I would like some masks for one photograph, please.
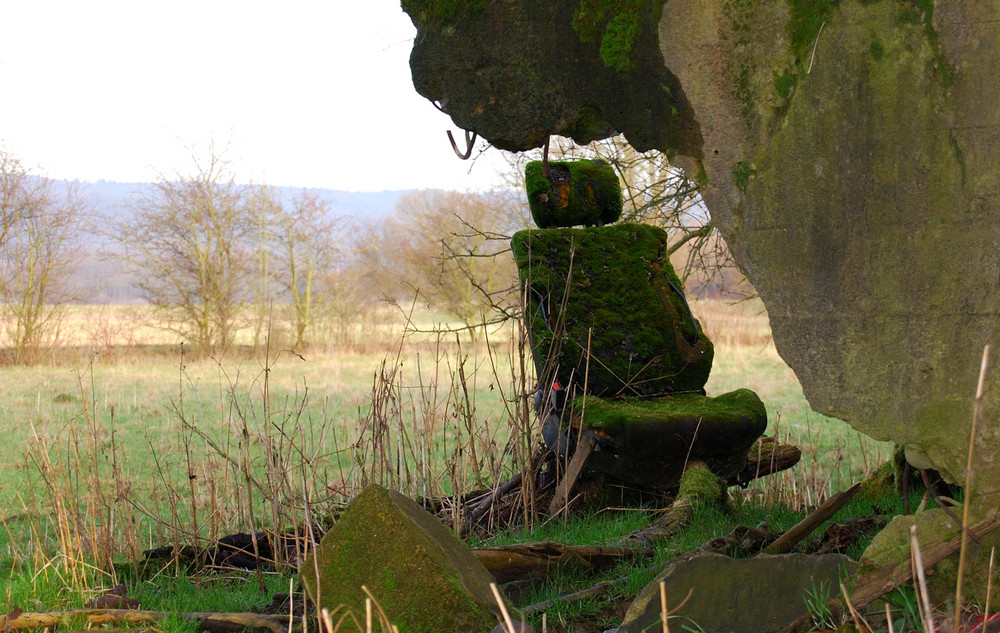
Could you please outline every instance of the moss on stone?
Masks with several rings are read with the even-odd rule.
[[[894,517],[888,525],[874,537],[862,556],[862,561],[866,567],[871,569],[890,564],[910,561],[910,531],[914,527],[920,544],[941,543],[957,537],[960,533],[959,525],[942,510],[935,508],[915,514]],[[967,564],[963,581],[963,595],[965,603],[985,606],[987,582],[989,575],[990,550],[1000,544],[1000,532],[994,531],[980,537],[980,544],[970,540],[967,546]],[[927,586],[932,603],[942,603],[954,598],[959,555],[955,553],[936,564],[928,578]],[[1000,608],[1000,600],[995,591],[991,597],[991,611]],[[974,510],[973,523],[979,520]]]
[[[338,522],[324,537],[320,547],[301,567],[301,581],[312,598],[331,611],[342,606],[357,614],[363,613],[365,595],[360,586],[366,586],[401,633],[436,633],[440,631],[487,631],[496,621],[496,607],[489,588],[492,577],[470,551],[441,523],[411,500],[373,484],[357,496]]]
[[[620,72],[625,72],[631,69],[632,64],[631,57],[633,45],[639,33],[640,25],[640,17],[638,13],[632,12],[623,12],[614,16],[608,24],[604,35],[601,40],[600,55],[605,65]]]
[[[800,63],[805,61],[824,23],[829,20],[835,6],[839,0],[788,0],[789,12],[788,30],[791,47],[796,58]]]
[[[694,507],[717,505],[721,504],[724,499],[726,487],[724,482],[707,468],[691,468],[681,476],[679,491],[677,497],[690,499]]]
[[[626,72],[632,69],[632,51],[645,24],[657,24],[661,3],[648,0],[582,0],[573,15],[573,27],[582,41],[586,42],[595,41],[600,38],[600,55],[604,65],[619,72]]]
[[[709,178],[703,161],[698,160],[697,163],[697,171],[694,179],[699,188],[703,189],[709,185]]]
[[[401,5],[404,11],[412,16],[419,16],[423,22],[449,22],[466,15],[472,15],[480,13],[486,9],[489,0],[402,0]]]
[[[873,60],[880,61],[884,58],[885,54],[885,49],[881,42],[877,39],[873,39],[869,47],[869,53]]]
[[[774,82],[776,91],[782,99],[789,99],[797,81],[797,76],[790,73],[785,73],[778,76],[776,72]]]
[[[573,400],[572,409],[578,413],[586,411],[586,426],[612,430],[640,419],[661,416],[724,419],[732,420],[744,415],[758,417],[766,414],[763,403],[752,390],[740,389],[715,397],[709,397],[699,394],[677,394],[665,399],[651,399],[629,398],[611,401],[589,396],[583,396]],[[749,450],[752,441],[743,448]]]
[[[861,482],[860,495],[867,499],[873,500],[892,495],[897,494],[896,476],[894,464],[891,460],[882,463],[869,475]]]
[[[738,162],[733,168],[733,172],[734,182],[741,192],[745,193],[751,177],[756,173],[756,170],[749,161],[744,160]]]
[[[618,224],[599,228],[526,230],[514,234],[511,244],[527,299],[525,315],[538,376],[551,376],[557,366],[556,377],[567,389],[574,385],[582,390],[585,376],[589,372],[587,391],[598,395],[650,395],[701,390],[708,378],[713,355],[713,346],[689,312],[681,291],[682,286],[668,260],[666,232],[657,227],[634,224]]]
[[[740,389],[713,398],[697,394],[678,394],[661,398],[638,398],[606,399],[589,396],[576,398],[570,403],[571,419],[582,419],[584,428],[595,432],[609,442],[604,449],[591,455],[587,467],[625,483],[655,490],[675,490],[687,464],[703,461],[714,474],[724,477],[733,476],[745,467],[749,449],[766,429],[767,416],[764,404],[753,391]]]
[[[791,47],[801,70],[804,66],[822,25],[830,19],[834,9],[841,0],[789,0],[789,17],[788,28]],[[934,0],[902,0],[897,16],[897,24],[922,24],[928,41],[935,54],[935,65],[940,75],[943,86],[949,84],[949,71],[941,52],[937,33],[933,24]],[[884,46],[875,38],[868,51],[875,60],[881,60],[885,52]],[[861,5],[873,4],[883,0],[858,0]]]
[[[603,225],[619,220],[623,209],[623,199],[619,179],[612,166],[605,161],[584,159],[576,161],[554,161],[549,163],[549,178],[544,175],[542,161],[531,161],[525,167],[525,184],[532,216],[536,224],[542,228],[565,227],[579,225]]]
[[[759,52],[758,42],[759,36],[758,32],[761,14],[767,8],[758,0],[725,0],[723,4],[723,13],[727,20],[728,31],[726,37],[729,46],[725,56],[725,72],[731,94],[739,106],[739,114],[747,129],[751,130],[756,126],[761,97],[758,84]]]

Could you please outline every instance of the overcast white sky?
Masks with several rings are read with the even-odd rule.
[[[30,166],[53,178],[139,182],[156,180],[159,173],[190,172],[191,149],[203,155],[212,143],[224,148],[239,179],[286,185],[362,191],[415,188],[483,189],[497,182],[503,152],[493,149],[475,164],[456,158],[444,132],[453,128],[461,146],[464,140],[449,118],[413,90],[407,59],[415,30],[396,0],[168,0],[0,0],[0,146]]]

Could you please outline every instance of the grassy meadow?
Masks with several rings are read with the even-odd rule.
[[[157,328],[152,312],[142,306],[74,307],[67,317],[60,346],[46,352],[47,362],[33,367],[3,367],[0,421],[6,448],[0,454],[0,567],[8,571],[7,603],[27,580],[50,579],[70,589],[55,603],[80,603],[89,588],[117,583],[115,564],[140,558],[143,550],[158,546],[209,543],[230,532],[297,527],[330,515],[366,483],[379,482],[414,496],[443,496],[508,478],[540,439],[526,402],[535,385],[515,323],[472,334],[444,331],[452,325],[442,315],[420,312],[408,316],[388,309],[356,323],[331,328],[326,341],[297,353],[285,348],[279,330],[255,349],[248,343],[213,357],[194,357],[174,335]],[[701,300],[691,306],[716,346],[714,371],[706,388],[711,396],[742,386],[756,390],[768,407],[769,433],[803,448],[803,461],[794,469],[754,483],[745,494],[802,511],[861,478],[889,455],[891,446],[862,437],[844,423],[812,413],[795,378],[774,349],[761,303]]]

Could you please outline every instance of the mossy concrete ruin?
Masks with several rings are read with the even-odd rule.
[[[664,398],[607,400],[593,397],[581,397],[572,403],[570,417],[580,416],[588,430],[599,432],[611,445],[591,455],[586,467],[629,485],[655,490],[673,490],[684,486],[685,469],[691,462],[703,462],[708,470],[695,471],[688,486],[696,487],[700,484],[719,489],[716,499],[724,490],[716,480],[735,476],[745,467],[749,449],[766,429],[767,416],[764,404],[754,392],[745,388],[713,397],[696,394],[679,394]],[[681,491],[680,496],[712,497],[712,494]]]
[[[654,146],[698,179],[703,197],[737,262],[757,289],[767,309],[776,348],[795,373],[813,410],[846,421],[869,436],[902,444],[912,465],[937,469],[949,482],[964,482],[974,403],[983,346],[1000,340],[1000,181],[995,174],[1000,161],[1000,3],[975,0],[718,0],[663,2],[653,50],[632,51],[632,63],[659,66],[657,73],[614,73],[627,88],[615,93],[592,70],[603,65],[596,47],[581,47],[570,23],[575,0],[553,3],[547,15],[532,14],[524,4],[490,0],[482,18],[492,15],[523,27],[491,47],[514,50],[524,68],[557,67],[541,84],[516,71],[504,78],[468,61],[465,42],[478,36],[455,22],[448,41],[438,39],[436,56],[453,60],[440,66],[454,89],[465,83],[477,97],[444,104],[454,120],[514,150],[533,146],[525,130],[594,139],[600,125],[579,136],[570,124],[586,109],[642,150]],[[995,358],[986,380],[975,449],[973,487],[966,491],[976,520],[1000,510],[1000,376]],[[419,92],[435,99],[449,91],[430,89],[424,64],[437,62],[415,51],[414,77]],[[475,61],[513,68],[499,55]],[[477,125],[500,111],[495,127]]]
[[[418,30],[410,60],[415,89],[450,115],[457,126],[478,132],[496,147],[516,151],[542,146],[550,134],[561,134],[582,144],[624,131],[639,151],[665,146],[696,155],[701,145],[701,132],[675,76],[663,65],[657,39],[660,5],[656,0],[537,0],[486,1],[486,10],[478,10],[476,2],[462,3],[458,0],[406,0],[403,4]],[[664,127],[665,118],[674,122]]]
[[[353,612],[363,623],[366,595],[362,587],[367,588],[391,622],[402,633],[437,633],[441,631],[489,631],[499,619],[499,610],[489,586],[494,579],[466,546],[435,517],[401,494],[371,484],[356,497],[313,554],[304,561],[300,569],[300,578],[311,599],[332,612],[339,608]]]
[[[935,508],[910,515],[897,516],[873,539],[862,556],[861,563],[872,568],[901,563],[911,564],[911,529],[915,532],[919,544],[923,547],[927,544],[945,542],[960,536],[960,529],[954,518],[947,515],[943,510]],[[986,607],[987,589],[990,585],[990,565],[991,551],[1000,548],[1000,531],[994,531],[978,537],[978,543],[970,538],[967,543],[966,565],[963,572],[963,594],[965,602]],[[954,600],[959,564],[959,554],[955,553],[938,563],[927,579],[928,592],[936,603],[945,603]],[[1000,606],[1000,597],[994,589],[990,598],[989,610],[994,613]],[[996,585],[998,573],[994,570],[992,585]]]
[[[987,22],[997,10],[964,2],[941,4],[888,0],[805,3],[818,13],[803,16],[803,3],[760,2],[736,11],[736,3],[667,3],[661,27],[665,63],[676,70],[707,131],[704,167],[710,178],[703,194],[736,256],[768,306],[776,347],[798,376],[813,409],[848,421],[869,435],[903,444],[915,465],[938,468],[953,481],[962,481],[980,355],[985,344],[1000,334],[999,287],[985,278],[997,279],[1000,264],[991,230],[998,220],[998,185],[992,175],[1000,150],[984,131],[995,125],[997,108],[976,91],[997,82],[985,59],[1000,59],[1000,50]],[[994,508],[1000,503],[1000,463],[989,439],[996,436],[996,398],[989,395],[984,405],[985,433],[978,447],[985,470],[978,492]],[[793,74],[795,86],[782,96],[773,78]],[[755,38],[762,27],[788,38]],[[709,20],[726,18],[722,30],[709,25]],[[696,26],[682,31],[671,27],[680,21]],[[700,53],[707,55],[696,67],[689,62]]]
[[[452,21],[446,33],[421,25],[412,61],[417,90],[442,104],[456,122],[514,150],[540,145],[548,133],[563,133],[582,141],[620,131],[636,146],[673,152],[674,163],[699,176],[703,197],[735,257],[768,308],[776,348],[796,373],[813,410],[847,421],[870,436],[903,444],[912,463],[936,468],[953,482],[963,479],[977,376],[984,344],[1000,339],[1000,250],[996,246],[1000,209],[999,161],[1000,84],[1000,4],[973,0],[720,0],[662,3],[656,33],[642,31],[631,54],[632,70],[622,73],[606,67],[596,42],[582,43],[572,24],[579,0],[558,0],[537,11],[523,2],[490,1],[476,19]],[[1000,371],[989,373],[977,440],[976,506],[997,510],[1000,498]],[[485,24],[503,24],[484,38]]]

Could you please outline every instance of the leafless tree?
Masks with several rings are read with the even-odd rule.
[[[65,306],[75,299],[71,279],[80,262],[80,242],[85,219],[90,209],[89,201],[79,187],[71,183],[58,183],[47,178],[30,174],[14,156],[0,150],[0,303],[0,309],[13,353],[13,362],[20,364],[36,362],[40,349],[57,342]]]
[[[334,217],[328,202],[314,192],[304,191],[294,198],[290,207],[280,206],[273,233],[272,249],[277,268],[275,277],[290,303],[291,321],[295,349],[301,348],[306,341],[308,330],[315,325],[318,318],[317,312],[329,308],[336,299],[339,289],[335,274],[339,266],[342,239],[341,228],[345,223],[344,218]]]
[[[122,250],[122,256],[148,301],[159,310],[165,327],[179,334],[202,351],[225,347],[233,343],[240,316],[248,300],[254,257],[253,231],[257,225],[251,187],[236,184],[227,162],[213,150],[205,160],[195,158],[192,174],[163,177],[137,202],[133,213],[116,223],[114,236]]]
[[[516,220],[521,210],[508,208],[512,198],[506,195],[485,193],[481,194],[434,190],[424,190],[405,194],[399,200],[393,214],[371,229],[362,247],[367,250],[366,265],[369,274],[376,274],[383,295],[397,299],[416,296],[428,307],[451,315],[472,330],[495,317],[495,306],[504,303],[506,295],[514,292],[516,273],[511,256],[507,255],[509,236],[525,220]]]
[[[251,284],[250,297],[253,338],[252,343],[255,350],[259,350],[266,334],[273,326],[273,307],[276,297],[277,284],[275,268],[271,252],[274,241],[279,238],[276,228],[283,213],[282,206],[274,189],[265,185],[250,185],[245,187],[245,200],[252,224],[252,229],[249,234],[253,255],[254,269],[250,277]]]

